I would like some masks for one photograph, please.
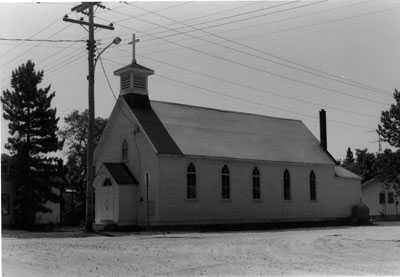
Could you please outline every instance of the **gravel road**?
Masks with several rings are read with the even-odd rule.
[[[146,276],[150,275],[175,276],[226,275],[230,276],[273,275],[400,275],[400,226],[364,226],[362,227],[352,227],[318,228],[271,231],[196,233],[155,233],[123,235],[115,237],[96,236],[84,237],[61,237],[36,238],[22,235],[18,237],[2,236],[2,264],[3,276]]]

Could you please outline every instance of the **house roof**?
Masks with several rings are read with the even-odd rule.
[[[121,185],[124,184],[138,184],[138,182],[136,178],[135,177],[124,163],[104,163],[105,166],[117,184]]]
[[[338,166],[337,166],[334,168],[335,176],[343,178],[357,179],[361,180],[362,178],[358,175],[342,167]]]
[[[127,101],[133,112],[146,132],[159,154],[171,154],[220,158],[225,158],[281,162],[306,163],[334,165],[334,161],[328,153],[321,147],[319,142],[301,121],[228,111],[164,102],[151,101],[152,109],[148,110],[133,107],[133,103]]]

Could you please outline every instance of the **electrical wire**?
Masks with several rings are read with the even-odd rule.
[[[276,96],[282,98],[289,99],[298,102],[312,105],[316,106],[321,107],[321,104],[292,97],[283,95],[284,94],[269,91],[264,89],[260,89],[235,82],[227,80],[217,77],[214,75],[205,74],[203,73],[186,68],[178,66],[168,63],[157,60],[146,56],[140,55],[140,57],[166,65],[172,67],[182,70],[185,72],[189,72],[212,79],[230,84],[248,89],[265,93]],[[347,113],[367,117],[374,118],[376,117],[368,114],[360,113],[343,109],[337,108],[327,105],[323,105],[323,107]]]
[[[328,0],[321,0],[323,1],[314,2],[303,5],[285,9],[283,10],[275,11],[259,15],[255,15],[251,17],[236,20],[232,22],[227,22],[219,24],[213,26],[213,28],[222,26],[234,23],[251,20],[258,18],[267,16],[280,13],[298,9],[310,6],[315,5],[326,2]],[[255,12],[259,11],[259,10],[270,9],[281,6],[296,3],[301,1],[292,1],[294,2],[283,3],[285,4],[280,4],[270,7],[260,9],[256,11]],[[167,35],[162,38],[176,36],[176,34],[171,34],[173,35]],[[236,15],[227,17],[225,18],[228,18],[240,16],[243,14],[238,14],[240,15]],[[189,31],[187,32],[182,32],[179,34],[186,34],[194,31]],[[157,35],[155,34],[165,33],[161,31],[162,32],[155,33],[150,34],[152,35]],[[202,25],[207,23],[209,22],[204,22],[206,23],[196,24],[198,25]],[[205,28],[200,28],[203,29],[207,29],[211,27],[203,27]],[[146,41],[151,41],[155,39],[153,38]],[[219,21],[220,19],[216,19],[218,20],[213,20],[215,21]],[[180,29],[175,29],[176,32]],[[221,20],[226,19],[222,18]],[[132,4],[129,5],[133,6]]]
[[[109,89],[113,96],[116,101],[116,104],[126,119],[131,123],[134,128],[136,124],[136,123],[131,120],[126,114],[122,107],[121,107],[117,97],[116,96],[113,90],[107,74],[101,57],[99,56],[100,63],[104,74],[109,87]]]
[[[254,50],[262,53],[277,59],[293,64],[307,69],[321,73],[334,78],[338,79],[337,81],[348,84],[349,83],[355,84],[356,87],[361,86],[368,90],[373,90],[377,92],[381,92],[383,94],[391,95],[391,93],[372,86],[348,79],[344,80],[336,75],[308,66],[303,65],[267,52],[252,48]],[[317,14],[329,12],[336,10],[352,7],[358,5],[363,5],[371,2],[375,0],[366,1],[359,3],[355,3],[339,7],[324,10],[303,15],[292,17],[285,19],[275,20],[275,21],[248,26],[234,30],[239,30],[251,27],[255,27],[259,28],[261,25],[265,25],[294,19]],[[231,28],[228,31],[218,32],[211,35],[215,35],[233,31]],[[174,41],[177,42],[184,41],[188,39],[185,39]],[[245,37],[241,37],[244,38],[256,37],[254,36],[249,36]],[[205,37],[210,35],[205,35],[203,36],[199,36],[200,38]],[[264,33],[256,36],[262,36],[266,34]],[[207,43],[205,44],[201,44],[201,46],[211,44]],[[201,26],[204,23],[196,24]],[[242,46],[247,47],[249,46],[241,44]],[[235,38],[236,41],[239,38]],[[152,44],[155,45],[160,45],[158,44]],[[181,28],[186,28],[185,26]],[[223,39],[226,40],[226,38]]]
[[[364,97],[354,95],[325,87],[311,83],[303,81],[290,77],[279,74],[259,68],[242,63],[238,62],[216,55],[210,53],[177,43],[173,41],[168,40],[161,38],[161,39],[184,48],[189,49],[196,52],[221,60],[250,69],[270,75],[295,82],[301,84],[321,89],[322,90],[327,91],[346,96],[362,100],[379,104],[387,106],[387,103],[382,102],[372,99]],[[155,25],[163,26],[147,20],[139,19],[139,20]],[[125,28],[130,29],[134,31],[138,31],[129,27],[119,24],[117,24]],[[138,32],[142,33],[141,31]]]
[[[54,33],[50,36],[48,37],[50,38],[60,33],[66,29],[70,27],[70,25],[66,25],[65,27],[58,31]],[[29,52],[30,52],[32,48],[33,49],[39,45],[43,43],[44,42],[39,42],[39,44],[32,46],[31,49],[29,49],[18,55],[20,56],[24,55]],[[13,59],[10,60],[4,64],[2,65],[5,66],[9,64],[15,60]],[[22,43],[24,43],[23,41]]]
[[[15,39],[7,38],[0,38],[0,40],[7,41],[16,41],[33,42],[57,42],[55,43],[64,42],[86,42],[86,40],[59,40],[41,39],[19,39],[13,38]]]
[[[32,38],[39,34],[45,30],[49,28],[55,24],[55,23],[59,22],[60,18],[57,18],[56,20],[45,27],[30,37],[31,38]],[[2,57],[6,55],[12,51],[13,51],[19,47],[21,45],[25,43],[23,42],[21,42],[21,43],[9,50],[0,55],[0,57]]]
[[[164,75],[158,74],[155,77],[168,80],[173,82],[182,84],[191,87],[195,88],[202,91],[206,91],[219,95],[244,102],[253,104],[259,106],[265,107],[281,111],[306,117],[310,118],[315,119],[315,116],[310,115],[293,111],[269,105],[243,98],[227,94],[213,90],[209,89],[189,83],[177,80]],[[370,130],[374,130],[371,127],[345,122],[334,120],[329,120],[329,121],[344,125],[361,128]],[[121,63],[115,62],[113,63],[117,64],[122,65]]]
[[[377,91],[373,89],[343,81],[340,77],[340,79],[334,79],[339,77],[332,75],[334,78],[328,77],[320,74],[305,70],[301,69],[288,65],[269,59],[248,53],[237,49],[216,43],[206,40],[206,41],[216,45],[222,47],[244,54],[261,59],[286,67],[316,76],[326,79],[356,87],[371,91],[376,93],[383,94],[390,96],[393,95],[390,93]],[[235,41],[209,32],[187,24],[181,23],[188,27],[192,28],[196,30],[201,31],[224,40],[246,48],[255,51],[272,56],[271,54],[261,50],[246,45]],[[150,12],[158,16],[175,22],[180,24],[180,22],[165,16],[159,14],[155,12]],[[142,8],[138,8],[143,10],[148,11],[148,10]],[[276,58],[276,55],[272,55]],[[287,61],[289,60],[284,60]]]

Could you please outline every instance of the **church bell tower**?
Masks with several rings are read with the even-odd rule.
[[[122,95],[131,94],[135,94],[148,96],[148,76],[152,75],[154,74],[154,70],[145,67],[141,65],[137,64],[135,56],[135,44],[140,40],[135,38],[135,34],[133,34],[133,40],[128,44],[132,44],[132,50],[133,54],[132,63],[117,70],[114,73],[115,76],[120,76],[120,94]]]

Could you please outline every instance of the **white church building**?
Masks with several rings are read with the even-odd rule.
[[[349,217],[353,206],[360,204],[361,192],[360,177],[338,166],[327,150],[325,110],[320,112],[321,128],[321,143],[301,121],[172,103],[153,101],[149,100],[148,78],[155,71],[138,64],[134,58],[132,63],[114,72],[120,79],[120,95],[94,153],[95,168],[95,224],[141,225],[183,225],[253,223],[264,223],[280,221],[307,221],[328,220]]]

